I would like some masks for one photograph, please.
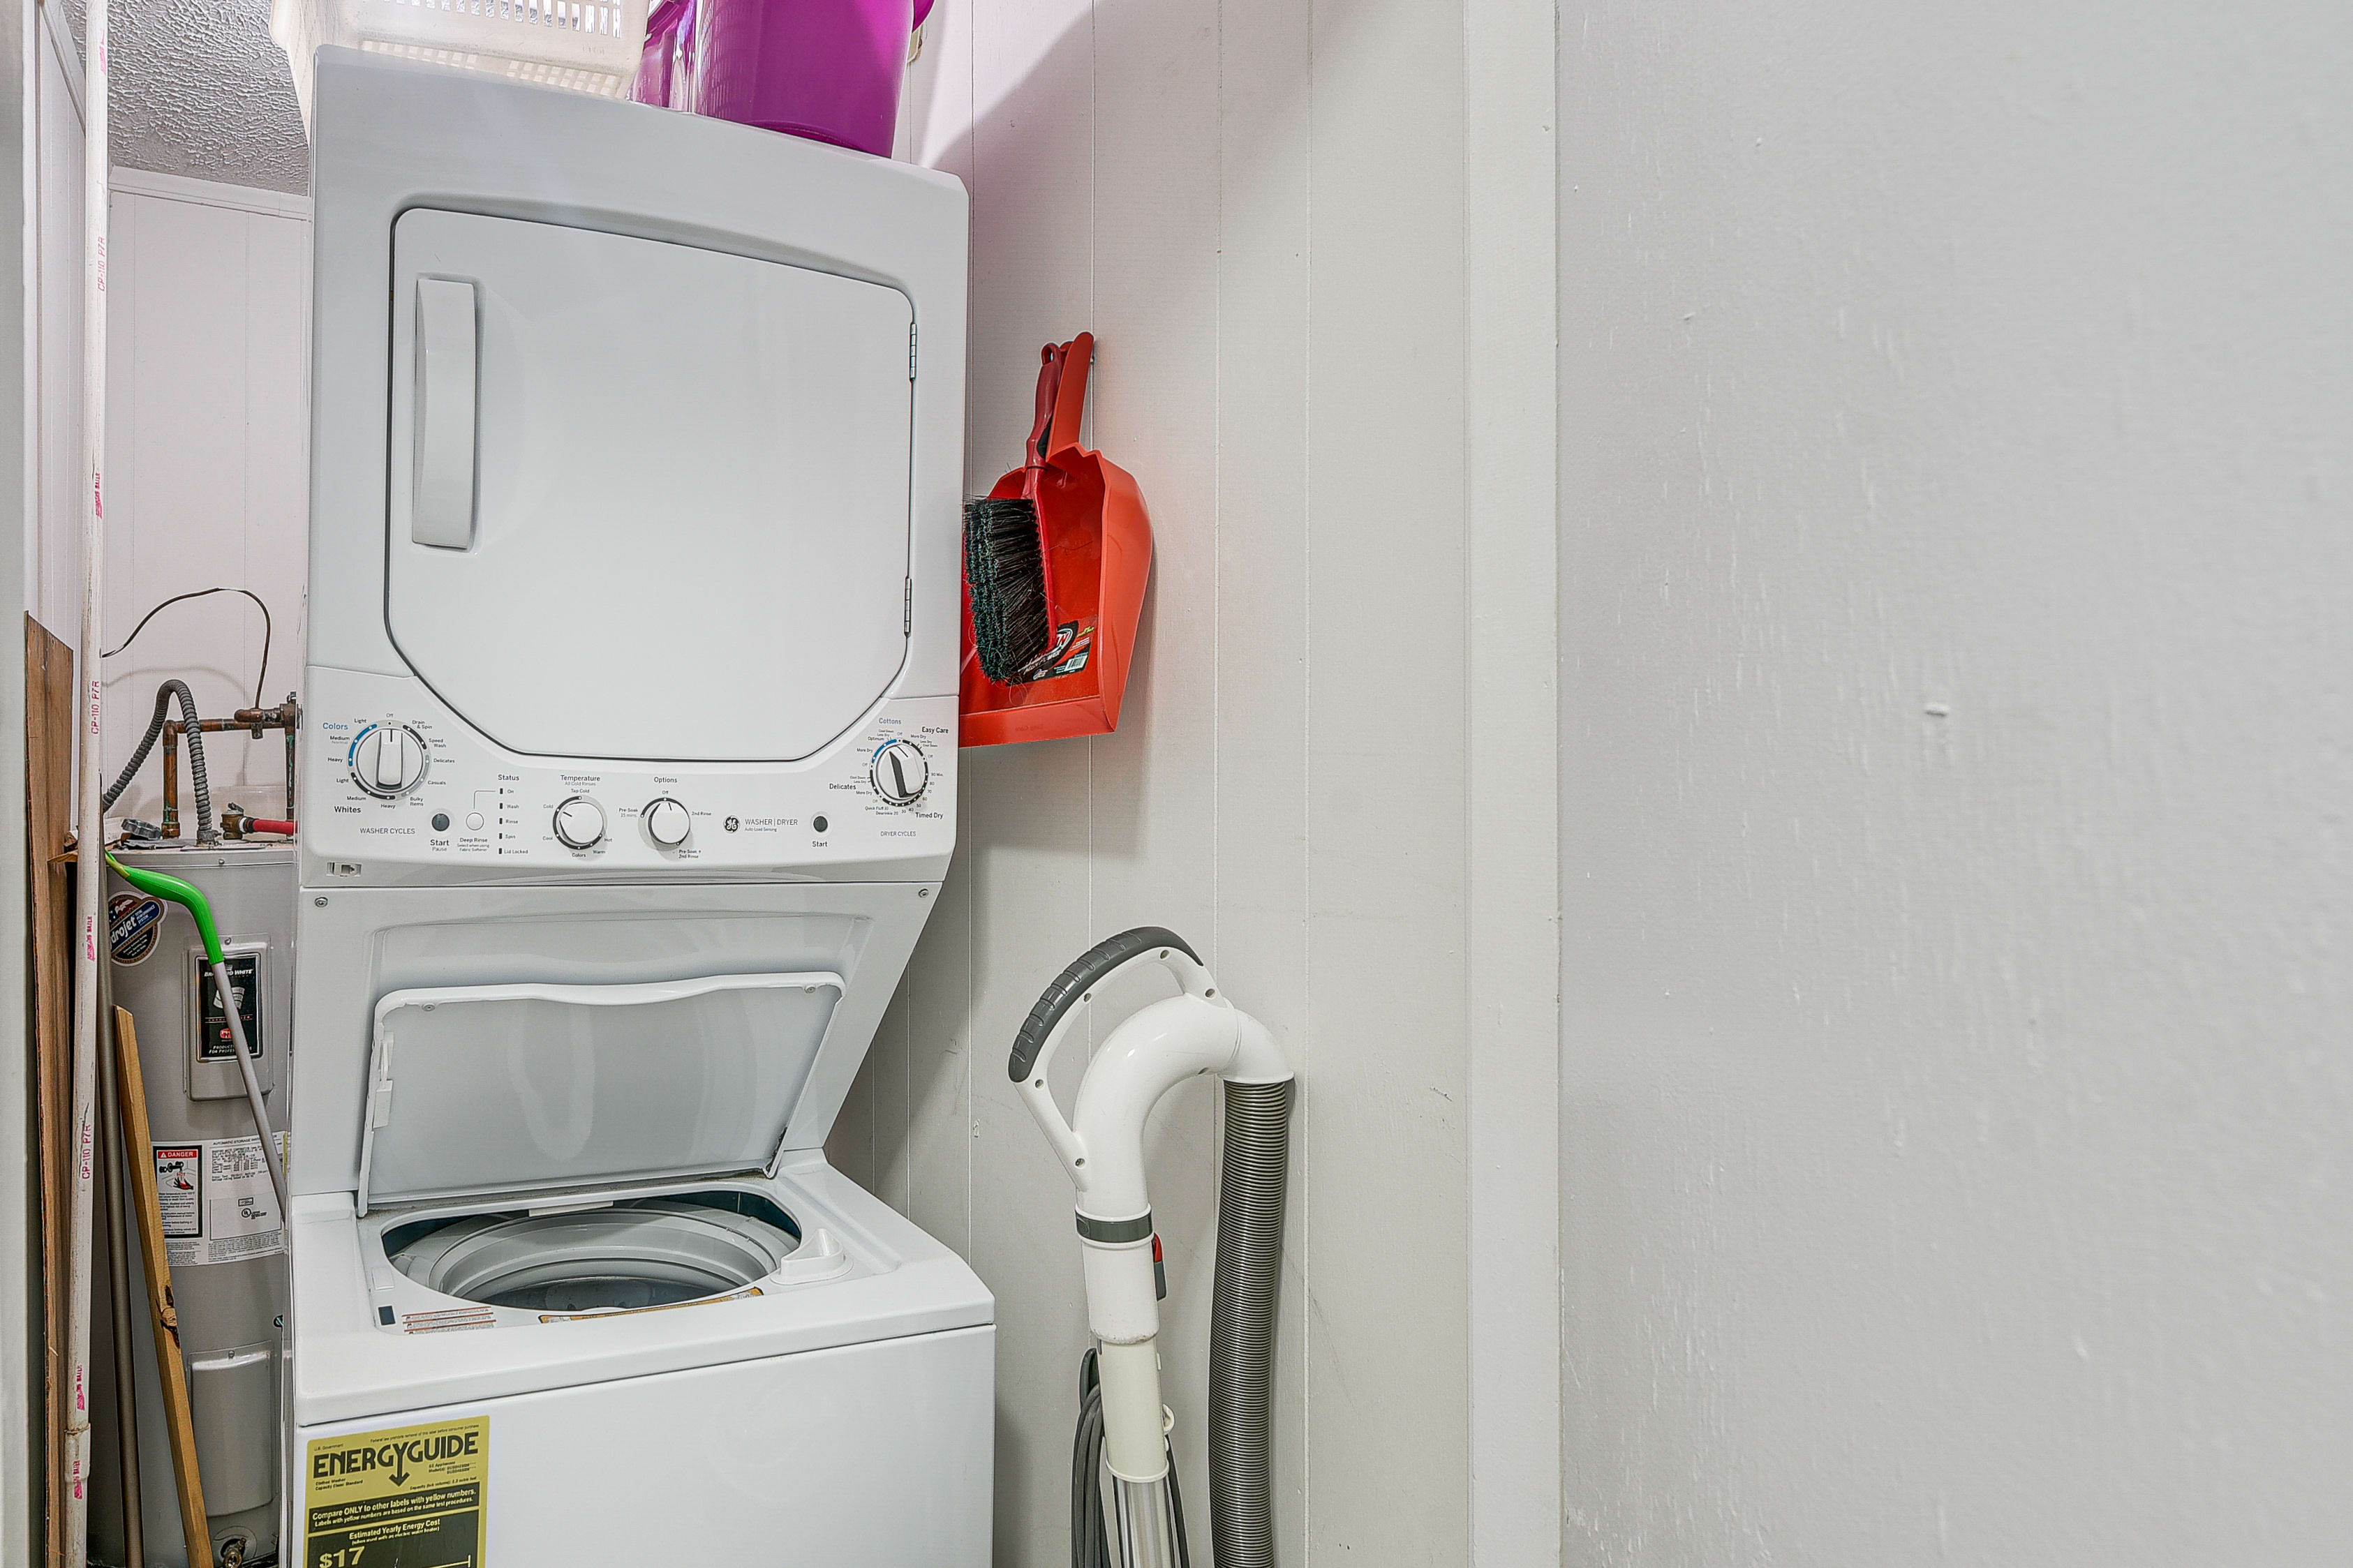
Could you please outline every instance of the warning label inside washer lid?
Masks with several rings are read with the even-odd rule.
[[[312,1439],[306,1453],[305,1551],[299,1562],[325,1568],[482,1568],[489,1417]]]

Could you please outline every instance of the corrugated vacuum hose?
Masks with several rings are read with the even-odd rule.
[[[1080,1194],[1077,1210],[1091,1331],[1097,1342],[1082,1361],[1080,1416],[1073,1446],[1071,1552],[1075,1568],[1190,1568],[1167,1415],[1160,1398],[1155,1226],[1144,1177],[1143,1130],[1154,1105],[1186,1078],[1213,1073],[1225,1080],[1226,1117],[1211,1338],[1212,1531],[1219,1568],[1271,1568],[1273,1563],[1268,1437],[1275,1306],[1280,1278],[1292,1073],[1265,1027],[1219,994],[1213,978],[1180,937],[1146,926],[1108,939],[1073,963],[1046,989],[1016,1038],[1008,1070]],[[1166,968],[1184,994],[1140,1009],[1110,1033],[1087,1068],[1071,1121],[1065,1121],[1048,1087],[1051,1059],[1084,1003],[1122,971],[1150,962]],[[1112,1506],[1107,1522],[1103,1494],[1107,1471]]]
[[[1293,1081],[1229,1082],[1224,1085],[1224,1119],[1210,1343],[1208,1423],[1213,1552],[1217,1568],[1274,1568],[1271,1510],[1270,1431],[1272,1355],[1281,1263]]]

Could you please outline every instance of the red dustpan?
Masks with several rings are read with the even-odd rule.
[[[1039,428],[1033,432],[1026,467],[1005,473],[988,493],[991,499],[1028,498],[1037,507],[1043,549],[1050,641],[1033,679],[999,683],[984,673],[976,651],[967,589],[960,692],[961,744],[969,747],[1108,733],[1116,728],[1151,563],[1152,540],[1146,506],[1131,475],[1077,442],[1094,340],[1083,332],[1067,343],[1043,349],[1039,385]]]

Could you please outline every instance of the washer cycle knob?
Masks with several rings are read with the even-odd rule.
[[[919,746],[908,740],[893,740],[881,746],[873,755],[870,767],[870,778],[878,795],[890,805],[901,806],[913,805],[922,797],[929,783],[929,762]]]
[[[559,841],[568,847],[577,850],[589,849],[603,840],[606,831],[606,818],[602,807],[590,797],[575,795],[559,805],[554,815],[554,830]]]
[[[649,804],[643,812],[648,834],[659,847],[676,847],[684,842],[691,831],[691,820],[687,808],[674,798],[660,797]]]
[[[416,731],[401,724],[376,724],[362,733],[351,750],[349,763],[352,779],[364,792],[388,800],[407,794],[421,784],[427,767],[425,743]]]

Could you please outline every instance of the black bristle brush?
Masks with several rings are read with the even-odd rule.
[[[983,672],[993,681],[1010,684],[1047,650],[1050,630],[1038,510],[1032,500],[1018,498],[971,500],[965,507],[965,571],[969,586],[975,646]]]
[[[1047,653],[1052,632],[1050,597],[1037,495],[1047,468],[1046,447],[1060,382],[1059,351],[1050,344],[1042,354],[1032,433],[1026,448],[1022,495],[967,500],[965,510],[965,563],[976,656],[987,679],[1002,684],[1028,679],[1034,665]]]

